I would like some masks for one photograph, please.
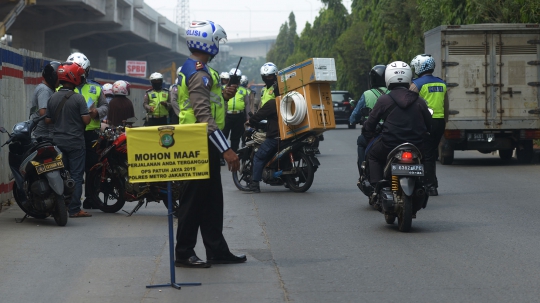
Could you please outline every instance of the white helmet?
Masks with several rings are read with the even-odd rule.
[[[129,82],[122,80],[117,80],[113,85],[112,90],[114,94],[115,95],[119,95],[128,96],[130,93],[130,86]]]
[[[418,55],[412,60],[410,65],[414,68],[414,70],[415,74],[419,76],[424,73],[427,72],[432,72],[435,68],[435,61],[431,55],[427,54],[421,54],[419,55]]]
[[[149,81],[158,80],[163,80],[163,75],[161,73],[155,72],[156,73],[152,73],[149,78],[151,80]]]
[[[187,45],[189,49],[195,49],[199,50],[203,52],[214,56],[218,54],[219,50],[219,44],[222,39],[226,40],[227,38],[226,32],[224,30],[221,26],[209,20],[203,21],[192,21],[189,27],[186,31],[186,39]]]
[[[243,75],[242,75],[240,79],[240,85],[244,87],[247,87],[249,81],[248,80],[247,76]]]
[[[233,68],[229,71],[229,75],[231,75],[231,76],[236,74],[236,76],[240,76],[238,77],[242,76],[242,73],[240,69]]]
[[[223,79],[230,79],[230,76],[228,72],[223,72],[220,74],[220,78]]]
[[[104,95],[112,95],[114,94],[112,88],[113,88],[113,84],[107,83],[102,86],[102,91]]]
[[[85,71],[91,66],[90,63],[89,59],[82,53],[78,52],[74,52],[76,53],[72,53],[67,59],[68,62],[74,62],[80,65]]]
[[[277,67],[274,63],[271,62],[267,62],[262,66],[260,70],[261,76],[267,76],[276,74],[278,72],[278,68]]]
[[[385,72],[385,79],[386,87],[390,88],[391,83],[392,84],[405,83],[410,85],[412,78],[412,71],[410,67],[407,63],[400,61],[396,61],[387,65]]]

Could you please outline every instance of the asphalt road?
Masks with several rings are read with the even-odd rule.
[[[325,134],[325,141],[321,142],[320,166],[313,187],[306,193],[293,193],[283,187],[261,186],[262,194],[250,194],[237,191],[228,172],[224,169],[225,216],[224,233],[232,252],[248,254],[248,263],[235,265],[216,265],[208,269],[177,269],[176,282],[202,282],[203,286],[183,287],[180,291],[170,288],[146,289],[144,285],[170,282],[166,211],[162,204],[152,203],[131,217],[92,210],[93,218],[70,219],[66,227],[57,227],[51,218],[44,220],[29,219],[18,225],[13,220],[23,214],[16,205],[0,214],[0,302],[535,302],[540,295],[540,242],[537,230],[538,196],[536,191],[540,168],[537,164],[519,165],[515,159],[508,165],[501,165],[497,155],[484,155],[477,152],[458,152],[453,166],[438,166],[440,196],[431,198],[426,209],[419,211],[410,233],[399,233],[396,224],[387,226],[382,215],[369,207],[366,199],[356,187],[356,138],[360,131],[341,127]],[[197,246],[197,254],[204,259],[202,243]],[[136,205],[129,202],[124,209],[129,210]]]

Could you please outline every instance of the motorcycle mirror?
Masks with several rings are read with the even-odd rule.
[[[7,131],[4,127],[0,127],[0,133],[7,133]]]

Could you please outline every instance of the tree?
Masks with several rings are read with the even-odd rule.
[[[289,21],[284,23],[281,27],[275,43],[267,54],[267,61],[272,62],[278,66],[278,68],[282,68],[286,66],[287,59],[293,54],[295,48],[295,44],[298,37],[297,32],[296,34],[297,27],[294,14],[292,11],[289,16]]]

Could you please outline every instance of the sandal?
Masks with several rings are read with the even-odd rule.
[[[78,213],[72,214],[69,215],[70,218],[87,217],[92,217],[92,214],[86,212],[82,210],[81,209]]]

